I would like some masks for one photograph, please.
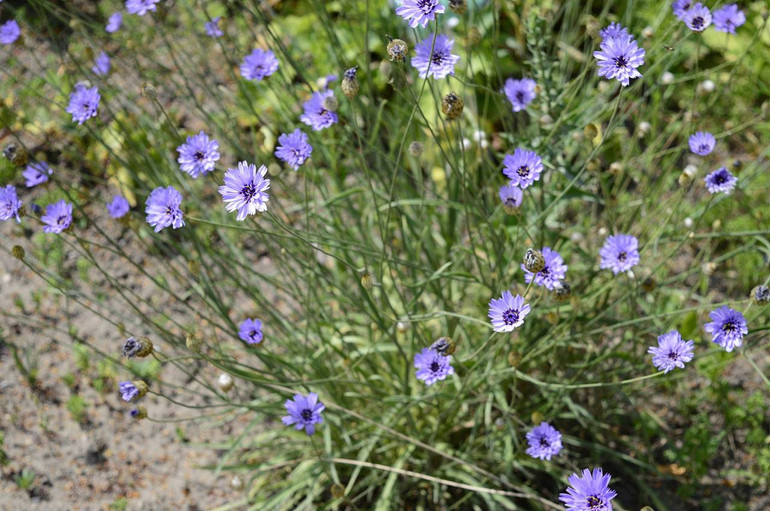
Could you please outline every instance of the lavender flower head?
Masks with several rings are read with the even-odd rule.
[[[241,339],[249,344],[257,344],[261,343],[263,339],[262,324],[261,320],[248,318],[242,322],[239,327],[239,337]]]
[[[20,222],[19,210],[23,202],[18,199],[16,189],[13,185],[7,185],[4,187],[0,187],[0,220],[5,221],[15,218],[17,222]]]
[[[28,189],[48,181],[49,177],[53,172],[46,162],[41,161],[28,164],[22,174],[25,179],[25,184]]]
[[[281,134],[278,139],[279,145],[275,151],[275,156],[289,165],[296,171],[311,155],[313,148],[308,142],[308,136],[299,129],[295,129],[291,134]]]
[[[139,395],[139,390],[132,382],[126,381],[119,383],[119,390],[121,394],[122,399],[127,402],[131,401]]]
[[[602,41],[600,45],[600,51],[595,51],[593,55],[598,61],[598,75],[611,79],[616,79],[624,86],[628,86],[631,78],[638,78],[642,76],[638,71],[637,68],[644,64],[645,50],[638,47],[636,41],[630,36],[622,36],[615,38],[607,38]]]
[[[526,316],[530,311],[530,306],[524,303],[524,298],[520,295],[513,296],[510,291],[504,291],[500,299],[492,299],[489,303],[489,311],[488,315],[491,320],[492,326],[496,332],[510,332],[522,325]]]
[[[454,67],[460,57],[451,53],[454,42],[455,41],[442,34],[436,36],[434,44],[433,40],[433,36],[429,36],[415,46],[416,56],[411,59],[412,66],[417,69],[421,78],[426,78],[431,75],[436,79],[442,79],[449,75],[454,75]],[[431,47],[433,47],[433,53],[431,53]]]
[[[566,489],[566,493],[561,493],[559,499],[565,504],[568,511],[613,511],[611,500],[616,497],[617,493],[608,487],[611,477],[609,474],[604,474],[600,467],[591,471],[585,468],[582,473],[582,477],[576,474],[572,474],[568,479],[570,486]]]
[[[108,74],[110,70],[111,66],[111,62],[109,57],[103,50],[99,55],[94,61],[94,65],[91,70],[97,75],[103,76]]]
[[[711,24],[712,16],[708,8],[700,3],[696,3],[685,12],[682,19],[690,30],[700,32],[704,30]]]
[[[248,80],[260,81],[265,78],[270,76],[276,72],[279,66],[279,62],[272,51],[256,48],[250,54],[245,57],[240,67],[241,75]]]
[[[745,317],[738,311],[726,306],[722,306],[708,314],[713,321],[704,325],[704,330],[712,335],[712,341],[723,348],[730,353],[733,349],[742,345],[743,336],[748,333],[747,323]]]
[[[729,195],[736,185],[738,180],[726,167],[722,167],[711,173],[704,178],[704,180],[706,187],[711,194],[722,192]]]
[[[400,16],[409,21],[409,26],[415,29],[418,25],[424,28],[429,22],[435,19],[435,15],[445,12],[445,7],[441,4],[439,0],[403,0],[401,6],[395,9],[395,13]]]
[[[631,35],[628,31],[628,29],[624,27],[619,23],[614,22],[605,28],[599,31],[599,34],[602,39],[616,38],[621,37],[631,37]]]
[[[693,5],[693,0],[675,0],[672,5],[672,7],[674,14],[679,20],[683,20],[686,13]]]
[[[451,364],[451,356],[442,354],[429,347],[423,349],[420,353],[416,353],[414,357],[414,367],[417,369],[416,374],[417,379],[424,381],[426,385],[430,386],[440,380],[444,380],[448,376],[454,374],[454,370]]]
[[[73,206],[63,199],[46,206],[45,213],[41,218],[41,220],[45,225],[42,230],[47,233],[60,233],[69,227],[72,221],[72,216]]]
[[[107,209],[111,217],[116,219],[122,217],[127,214],[130,208],[129,202],[123,197],[119,195],[115,195],[111,203],[107,204]]]
[[[127,11],[131,14],[136,14],[140,16],[144,16],[148,11],[157,11],[156,4],[161,0],[126,0],[125,5]]]
[[[647,352],[653,355],[652,362],[657,369],[667,373],[675,368],[684,368],[686,363],[692,361],[694,354],[694,340],[684,341],[678,331],[674,330],[658,337],[658,347],[650,347]]]
[[[713,13],[713,18],[714,28],[718,31],[734,34],[736,28],[744,24],[746,20],[745,14],[738,8],[737,4],[734,3],[725,5]]]
[[[82,84],[78,84],[70,95],[70,101],[66,111],[72,115],[73,121],[82,124],[87,120],[96,116],[100,100],[100,95],[97,86],[89,88]]]
[[[303,104],[304,113],[300,116],[300,120],[304,123],[312,127],[313,131],[319,131],[329,127],[338,122],[338,117],[336,112],[327,110],[324,106],[324,102],[326,98],[335,97],[332,90],[315,91],[310,99]]]
[[[220,37],[224,34],[218,25],[221,17],[215,17],[210,21],[205,23],[204,26],[206,32],[209,37],[216,38]]]
[[[609,236],[599,253],[601,258],[600,269],[611,269],[615,275],[627,271],[639,263],[640,259],[638,251],[638,240],[633,236],[626,234],[615,235]]]
[[[266,211],[269,198],[267,191],[270,186],[270,179],[263,179],[268,169],[263,165],[257,170],[256,166],[245,161],[239,163],[237,169],[229,168],[224,177],[224,185],[219,187],[219,192],[222,196],[225,203],[227,211],[238,211],[237,220],[242,221],[249,215],[253,215],[257,212]]]
[[[525,282],[528,284],[534,280],[536,285],[552,290],[557,287],[565,277],[568,266],[564,264],[563,260],[559,253],[549,247],[543,247],[542,252],[545,262],[544,268],[539,273],[533,273],[527,270],[524,264],[520,265],[525,274]]]
[[[185,225],[183,218],[183,213],[180,207],[182,199],[181,193],[171,186],[165,188],[159,187],[153,190],[146,201],[146,219],[149,224],[154,227],[154,232],[159,232],[163,229],[170,226],[176,229]]]
[[[0,26],[0,43],[5,45],[9,45],[15,42],[19,38],[21,33],[20,28],[18,24],[15,20],[11,19],[5,23]]]
[[[696,154],[701,156],[705,156],[711,153],[715,147],[716,141],[715,137],[710,132],[701,132],[699,131],[689,137],[689,146],[691,151]]]
[[[544,460],[550,460],[552,456],[558,454],[563,448],[560,432],[546,422],[542,422],[540,425],[535,427],[527,433],[526,438],[530,447],[525,451],[533,458]]]
[[[506,154],[503,161],[503,174],[510,179],[510,183],[523,189],[525,189],[531,185],[536,181],[538,181],[543,170],[543,166],[542,161],[539,155],[533,151],[529,151],[521,148],[517,148],[512,155]]]
[[[325,405],[318,401],[318,395],[312,392],[305,396],[298,394],[294,395],[293,400],[286,400],[285,407],[289,415],[282,417],[283,424],[288,426],[294,424],[296,430],[305,429],[307,435],[313,435],[315,431],[315,424],[322,423],[323,419],[320,414],[325,409]]]
[[[181,170],[185,172],[194,178],[198,177],[214,170],[215,164],[220,157],[218,140],[210,140],[207,134],[203,130],[199,134],[187,137],[186,142],[177,148],[179,155],[177,160],[180,165]]]
[[[523,192],[519,187],[509,182],[509,183],[500,187],[499,192],[499,197],[505,207],[513,209],[520,207],[523,200]]]
[[[536,98],[536,82],[528,78],[523,78],[519,80],[515,80],[509,77],[504,84],[504,92],[508,99],[512,104],[512,108],[513,112],[518,112],[525,109],[528,104]]]
[[[122,25],[122,14],[119,12],[114,12],[108,19],[107,24],[105,28],[106,32],[113,33],[120,29]]]

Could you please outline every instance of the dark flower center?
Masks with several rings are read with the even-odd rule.
[[[698,16],[692,19],[692,26],[694,29],[698,29],[704,26],[704,20],[702,17]]]
[[[615,66],[617,68],[623,68],[627,67],[628,63],[628,61],[625,55],[620,55],[620,56],[614,58]]]
[[[240,193],[248,203],[253,199],[256,194],[256,190],[253,183],[249,183],[244,185]]]
[[[709,151],[709,145],[704,143],[704,144],[699,145],[699,151],[701,152],[705,152]]]
[[[509,309],[502,313],[502,317],[506,325],[512,325],[516,323],[519,319],[519,310]]]
[[[196,151],[193,156],[195,160],[199,161],[203,160],[204,156],[204,153],[200,151]]]
[[[727,180],[727,176],[725,174],[721,173],[714,176],[714,183],[718,185],[724,184]]]
[[[733,333],[737,331],[737,325],[732,321],[728,321],[724,323],[722,327],[722,331],[726,333]]]
[[[430,368],[431,372],[436,373],[439,371],[440,367],[439,363],[435,360],[431,362]]]
[[[309,421],[311,420],[313,415],[312,410],[306,408],[302,410],[300,415],[304,421]]]
[[[603,506],[602,500],[595,496],[592,495],[587,498],[587,502],[589,510],[590,509],[598,509]]]
[[[549,270],[547,266],[545,266],[539,273],[544,277],[548,277],[549,275]]]
[[[624,251],[621,251],[618,255],[617,257],[618,261],[622,262],[626,261],[628,253]]]
[[[85,111],[89,111],[91,107],[90,108],[90,103],[86,102],[84,102],[83,105],[83,110]]]
[[[57,224],[62,225],[64,224],[67,219],[67,217],[66,215],[62,215],[57,218]]]
[[[517,174],[521,177],[527,177],[529,174],[530,170],[528,166],[527,165],[523,165],[517,169]]]
[[[516,99],[521,103],[525,102],[524,101],[524,94],[522,91],[518,91],[515,95]]]
[[[676,360],[679,358],[679,354],[675,351],[670,351],[668,354],[668,358],[675,361]]]
[[[253,338],[254,337],[258,334],[257,333],[255,330],[251,330],[249,334],[249,337]]]
[[[431,4],[431,0],[418,0],[418,5],[419,9],[423,11],[424,13],[429,14],[433,9]]]
[[[508,206],[512,207],[516,207],[516,203],[514,198],[510,198],[510,197],[505,200],[505,204]]]
[[[543,447],[550,447],[550,444],[548,440],[544,437],[540,439],[540,446]]]
[[[432,61],[435,65],[439,66],[443,63],[444,57],[441,53],[434,53],[432,57]]]

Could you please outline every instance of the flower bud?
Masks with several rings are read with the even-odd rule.
[[[23,260],[25,256],[25,253],[24,248],[18,245],[14,245],[12,248],[11,252],[13,257],[19,260]]]
[[[639,137],[647,135],[651,130],[651,124],[646,121],[642,121],[638,126]]]
[[[233,490],[239,491],[243,489],[244,485],[242,481],[238,475],[234,475],[232,479],[231,480],[230,485]]]
[[[674,82],[675,77],[671,72],[665,71],[661,76],[661,82],[666,85],[670,84]]]
[[[226,392],[232,389],[234,385],[234,381],[232,377],[227,373],[221,373],[217,381],[217,384],[221,391]]]
[[[537,273],[541,271],[545,266],[545,260],[542,252],[529,248],[525,253],[523,260],[524,265],[527,270],[533,273]]]
[[[611,164],[609,168],[609,173],[614,176],[619,176],[623,171],[623,165],[619,162],[616,161]]]
[[[554,299],[558,302],[564,302],[569,300],[572,294],[571,291],[571,286],[566,280],[562,280],[557,282],[553,289],[554,295]]]
[[[195,336],[191,335],[187,335],[186,340],[185,339],[187,348],[196,353],[200,353],[202,345],[202,340]]]
[[[149,355],[153,352],[153,345],[149,338],[145,336],[138,340],[133,337],[130,337],[125,341],[121,350],[122,355],[129,358],[138,357],[145,357]]]
[[[449,0],[449,8],[456,14],[460,15],[464,14],[467,10],[467,5],[466,0]]]
[[[408,46],[406,42],[400,39],[393,39],[389,37],[389,42],[387,46],[387,52],[389,60],[399,62],[404,61],[408,51]]]
[[[408,322],[404,321],[398,321],[396,325],[396,329],[398,333],[402,333],[402,334],[408,331],[409,327],[409,326]]]
[[[651,39],[654,35],[654,31],[652,27],[648,26],[643,29],[641,33],[643,38],[647,39]]]
[[[441,337],[431,344],[430,348],[442,355],[447,356],[454,354],[456,350],[457,346],[451,338],[447,337]]]
[[[450,92],[442,98],[441,108],[443,112],[449,120],[454,120],[461,116],[463,111],[464,103],[461,97],[454,92]]]
[[[584,128],[583,132],[587,140],[592,140],[597,137],[599,133],[598,129],[596,125],[592,123],[588,123]]]
[[[360,85],[356,77],[357,67],[353,67],[345,71],[341,86],[343,92],[348,98],[352,99],[357,95],[360,88]]]
[[[141,420],[147,417],[147,411],[145,407],[144,406],[140,406],[130,411],[130,415],[133,419],[137,420]]]
[[[482,35],[480,29],[476,26],[471,26],[468,31],[467,42],[471,45],[475,45],[479,43],[482,39]]]
[[[143,97],[153,100],[157,99],[157,91],[153,85],[148,82],[143,82],[141,86],[141,93]]]
[[[655,279],[651,276],[647,276],[642,282],[641,286],[644,291],[648,293],[649,293],[653,292],[656,288],[657,284]]]
[[[339,108],[339,103],[335,96],[330,96],[323,99],[323,108],[328,111],[334,112]],[[345,89],[343,85],[343,93]]]
[[[752,301],[758,305],[767,305],[770,301],[770,288],[765,285],[760,285],[755,287],[751,290],[750,297]]]
[[[373,287],[373,283],[371,274],[369,272],[365,272],[361,277],[361,284],[363,288],[368,290],[372,288]]]
[[[334,483],[330,488],[330,492],[333,498],[338,499],[343,498],[345,494],[345,487],[340,484]]]
[[[9,160],[13,165],[20,167],[26,165],[28,161],[28,154],[25,148],[14,143],[9,143],[3,150],[3,154],[5,158]]]
[[[422,143],[415,141],[413,141],[409,146],[408,150],[411,156],[416,157],[416,158],[421,156],[423,152],[424,147]]]
[[[516,351],[510,351],[507,357],[507,360],[510,365],[514,367],[516,367],[521,363],[522,359],[522,355],[520,352]]]
[[[707,93],[714,91],[715,87],[715,85],[713,81],[707,79],[700,83],[697,87],[699,91]]]

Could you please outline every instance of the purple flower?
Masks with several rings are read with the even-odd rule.
[[[279,62],[272,51],[255,48],[253,52],[245,57],[240,67],[241,75],[248,80],[260,81],[276,72],[279,66]]]
[[[276,148],[275,153],[276,157],[284,161],[296,171],[311,155],[313,148],[308,142],[308,136],[299,129],[295,129],[295,131],[289,134],[280,134],[278,141],[280,145]]]
[[[735,28],[736,28],[744,24],[746,20],[745,14],[740,10],[736,4],[727,4],[713,13],[713,21],[715,29],[718,31],[735,34]]]
[[[523,78],[519,80],[515,80],[509,77],[504,84],[504,92],[508,99],[512,104],[513,112],[518,112],[525,109],[528,104],[536,97],[536,82],[528,78]]]
[[[451,53],[454,42],[455,41],[442,34],[436,36],[434,45],[433,36],[429,36],[415,46],[416,56],[411,61],[412,66],[417,69],[421,78],[426,78],[431,75],[436,79],[440,79],[444,78],[448,75],[454,75],[454,67],[460,57]],[[431,53],[431,47],[433,47],[433,53]]]
[[[300,430],[304,428],[308,435],[313,435],[315,431],[315,424],[322,423],[323,419],[320,414],[325,409],[325,405],[318,401],[318,394],[311,392],[306,396],[299,394],[294,395],[293,400],[286,400],[285,407],[289,415],[282,417],[283,424],[288,426],[294,424],[296,430]]]
[[[624,86],[628,86],[631,78],[637,78],[643,76],[638,72],[637,68],[644,64],[645,50],[638,47],[636,41],[630,36],[623,36],[615,38],[608,38],[603,40],[600,45],[601,51],[595,51],[593,55],[598,61],[598,75],[606,77],[608,79],[616,79]]]
[[[72,216],[73,206],[63,199],[46,206],[45,213],[41,218],[41,220],[45,225],[42,230],[47,233],[60,233],[69,227],[72,221]]]
[[[557,454],[562,450],[563,446],[561,440],[562,436],[560,432],[546,422],[542,422],[539,426],[534,427],[526,436],[529,446],[526,451],[531,457],[543,460],[550,460],[552,456]]]
[[[121,396],[124,401],[129,402],[139,395],[139,390],[133,383],[128,381],[124,381],[119,383],[119,389]]]
[[[572,474],[568,479],[570,486],[566,490],[567,493],[561,493],[559,499],[565,504],[568,511],[613,511],[611,500],[616,497],[617,493],[608,487],[611,477],[609,474],[603,474],[602,468],[597,468],[592,472],[588,469],[584,469],[581,477],[576,474]]]
[[[227,211],[238,211],[237,220],[242,221],[249,215],[253,215],[257,212],[266,211],[269,198],[267,191],[270,186],[270,179],[263,179],[268,169],[263,165],[257,170],[256,166],[245,161],[238,163],[238,169],[229,168],[224,177],[224,185],[219,187],[219,192],[222,196],[225,203]]]
[[[488,315],[496,332],[510,332],[522,325],[526,316],[530,311],[530,306],[524,303],[524,298],[520,295],[513,297],[510,291],[504,291],[500,299],[492,299],[489,303],[489,311]]]
[[[196,178],[214,170],[215,164],[220,159],[219,146],[218,141],[209,139],[208,135],[203,130],[199,134],[187,137],[186,142],[177,148],[179,155],[178,160],[181,170],[189,174],[191,177]]]
[[[693,5],[693,0],[675,0],[672,5],[672,7],[674,14],[678,19],[683,20],[686,13]]]
[[[222,17],[215,17],[210,21],[205,23],[204,26],[206,32],[209,37],[216,38],[220,37],[225,33],[217,26]]]
[[[183,213],[180,208],[182,197],[181,193],[171,186],[165,188],[159,187],[153,190],[146,201],[146,219],[149,224],[154,227],[155,233],[159,232],[163,229],[170,226],[176,229],[185,225],[183,218]]]
[[[48,181],[48,176],[52,175],[52,170],[47,163],[42,161],[28,164],[22,174],[25,179],[25,184],[28,189]]]
[[[731,352],[734,348],[742,346],[742,337],[748,333],[747,323],[745,317],[739,312],[727,306],[722,306],[708,314],[713,321],[704,325],[704,330],[712,335],[712,342],[724,348],[727,352]]]
[[[111,66],[111,62],[109,57],[103,50],[95,60],[92,70],[95,74],[100,75],[106,75],[109,73]]]
[[[704,181],[708,190],[712,195],[723,191],[726,194],[730,194],[737,184],[738,178],[732,175],[732,174],[726,167],[722,167],[711,173],[704,178]]]
[[[136,14],[140,16],[144,16],[147,12],[152,11],[156,11],[156,4],[161,0],[126,0],[125,5],[127,11],[131,14]]]
[[[119,12],[114,12],[108,19],[107,24],[105,28],[106,32],[113,33],[120,29],[122,25],[122,14]]]
[[[416,374],[417,379],[423,381],[429,386],[440,380],[444,380],[448,376],[454,374],[454,370],[451,364],[451,356],[444,355],[429,347],[423,349],[420,353],[416,353],[414,357],[414,367],[417,369]]]
[[[600,269],[611,269],[616,276],[619,273],[627,271],[639,263],[640,259],[638,251],[638,240],[633,236],[626,234],[615,235],[609,236],[599,253],[601,257]]]
[[[715,137],[710,132],[701,132],[699,131],[689,137],[689,146],[691,151],[696,154],[701,156],[705,156],[711,153],[715,147],[716,141]]]
[[[0,187],[0,220],[5,221],[15,218],[17,222],[20,222],[19,211],[23,201],[18,200],[16,189],[13,185],[7,185],[4,187]]]
[[[682,19],[688,27],[693,31],[701,32],[711,24],[712,18],[711,14],[708,8],[704,6],[700,3],[696,3],[685,12]]]
[[[324,106],[324,100],[328,97],[335,97],[332,90],[315,91],[310,99],[303,104],[304,113],[300,116],[300,120],[304,123],[312,127],[314,131],[319,131],[329,127],[339,121],[336,112],[327,110]]]
[[[107,209],[109,213],[112,218],[120,218],[127,214],[130,208],[129,202],[123,197],[119,195],[116,195],[111,203],[107,205]]]
[[[409,26],[414,29],[419,25],[424,28],[429,22],[435,19],[435,15],[445,12],[445,7],[437,0],[403,0],[401,6],[395,9],[395,13],[400,16],[409,21]]]
[[[552,290],[559,285],[560,281],[564,279],[568,268],[564,263],[562,258],[559,253],[549,247],[543,247],[542,252],[545,262],[544,268],[539,272],[535,274],[527,270],[524,264],[521,264],[521,268],[525,273],[525,281],[528,285],[534,279],[535,284],[539,286],[545,287],[549,290]]]
[[[619,23],[611,23],[610,25],[600,31],[599,34],[602,39],[616,38],[621,37],[631,37],[631,34],[629,34],[628,29],[624,27]]]
[[[239,331],[239,338],[250,344],[257,344],[261,343],[263,339],[262,326],[262,322],[258,319],[247,318],[240,324]]]
[[[506,154],[503,161],[503,174],[510,179],[510,183],[523,189],[525,189],[534,183],[534,181],[538,181],[543,170],[543,166],[541,158],[533,151],[529,151],[521,148],[517,148],[512,155]]]
[[[499,196],[505,207],[517,209],[522,204],[523,196],[522,190],[517,186],[509,182],[509,183],[500,187],[499,192]]]
[[[11,19],[5,23],[0,26],[0,43],[7,45],[14,43],[19,37],[21,33],[20,28],[18,24],[15,20]]]
[[[678,331],[674,330],[658,337],[658,347],[650,347],[647,352],[653,355],[652,362],[657,369],[667,373],[677,367],[684,368],[686,363],[692,361],[694,354],[694,340],[684,341]]]
[[[82,84],[78,84],[70,95],[70,101],[66,111],[72,115],[73,121],[82,124],[88,119],[96,116],[100,100],[100,95],[97,87],[88,88]]]

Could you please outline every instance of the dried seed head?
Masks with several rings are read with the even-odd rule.
[[[609,168],[609,173],[614,176],[617,176],[623,173],[623,167],[622,163],[616,161],[611,164]]]
[[[339,103],[335,96],[330,96],[323,99],[323,108],[328,111],[334,112],[339,108]],[[343,92],[345,92],[345,88],[343,84]],[[352,97],[351,95],[347,97]],[[344,85],[344,80],[343,83]]]
[[[144,406],[140,406],[130,411],[130,415],[133,419],[138,420],[139,420],[143,419],[147,417],[147,411],[145,407]]]
[[[531,415],[531,418],[532,424],[540,424],[544,421],[544,417],[542,413],[538,411],[534,411]]]
[[[13,257],[19,260],[23,260],[25,256],[25,251],[22,247],[18,245],[14,245],[12,248],[11,252]]]
[[[562,280],[557,282],[553,289],[554,295],[554,299],[558,302],[564,302],[570,299],[571,295],[571,286],[566,280]]]
[[[652,292],[656,289],[657,283],[655,279],[651,276],[647,276],[642,282],[641,286],[644,291],[648,293]]]
[[[141,86],[141,93],[143,97],[153,100],[157,99],[157,91],[153,85],[148,82],[143,82]]]
[[[341,86],[343,92],[347,97],[352,99],[357,95],[360,88],[360,85],[356,77],[357,67],[353,67],[345,71]]]
[[[202,345],[202,340],[197,337],[189,334],[186,338],[186,344],[187,348],[196,353],[200,353]]]
[[[147,383],[141,380],[131,382],[137,388],[137,393],[134,399],[139,399],[145,396],[149,389]]]
[[[361,286],[368,290],[372,288],[373,287],[373,283],[371,274],[369,272],[365,272],[361,277]]]
[[[466,0],[449,0],[449,6],[452,11],[457,14],[460,15],[464,14],[467,10],[467,5]]]
[[[340,484],[335,483],[330,487],[330,491],[333,498],[338,499],[344,497],[345,493],[345,487]]]
[[[226,392],[232,389],[234,385],[234,381],[232,377],[227,373],[223,373],[218,377],[217,384],[221,391]]]
[[[450,120],[456,119],[461,116],[464,105],[463,99],[454,92],[449,92],[442,100],[442,105],[441,107],[442,111],[447,117]]]
[[[421,156],[423,152],[424,147],[422,143],[415,141],[413,141],[409,146],[408,150],[409,150],[410,155],[411,155],[416,158]]]
[[[770,301],[770,288],[765,285],[760,285],[755,287],[751,290],[750,297],[753,302],[759,305],[767,305]]]
[[[533,273],[537,273],[541,271],[545,266],[545,260],[543,254],[539,251],[529,248],[525,253],[523,260],[524,265],[527,270]]]
[[[471,26],[468,31],[467,40],[469,44],[474,45],[478,44],[482,40],[482,36],[481,32],[477,26]]]
[[[3,150],[3,154],[5,158],[9,160],[13,165],[20,167],[26,165],[28,161],[28,154],[24,147],[16,145],[15,143],[8,143]]]
[[[387,46],[387,52],[389,60],[392,61],[400,62],[404,61],[406,56],[408,52],[408,46],[406,42],[400,39],[394,39],[390,38],[389,37],[390,41]]]
[[[409,327],[409,326],[408,322],[404,321],[398,321],[396,325],[396,329],[398,333],[404,333],[408,331]]]
[[[454,354],[456,350],[457,346],[451,338],[447,337],[441,337],[431,344],[430,348],[434,350],[438,353],[442,355],[447,356]]]
[[[149,355],[153,352],[153,345],[149,338],[145,336],[138,340],[133,337],[129,337],[124,343],[121,351],[122,355],[129,358],[138,357],[145,357]]]

